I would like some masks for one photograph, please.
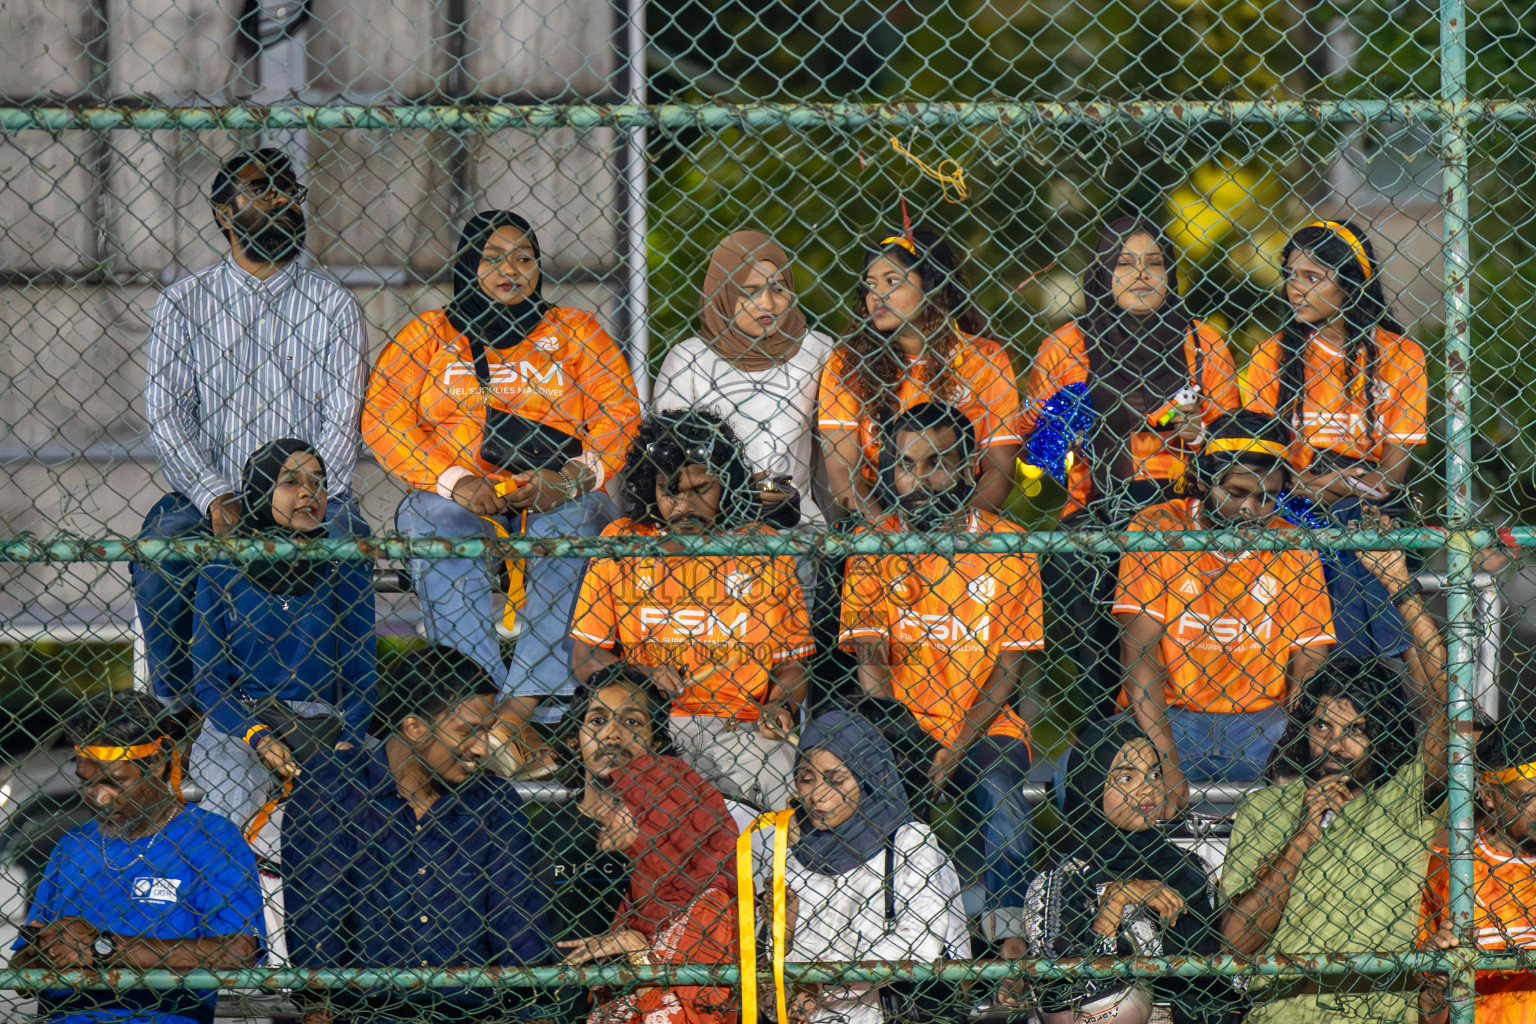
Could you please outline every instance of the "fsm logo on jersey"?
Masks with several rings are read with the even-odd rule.
[[[989,602],[997,596],[998,588],[997,580],[988,573],[968,581],[967,588],[969,595],[973,600],[983,603]]]

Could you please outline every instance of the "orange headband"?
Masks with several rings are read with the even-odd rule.
[[[1321,227],[1332,231],[1349,245],[1363,271],[1366,280],[1369,281],[1373,273],[1372,267],[1364,246],[1358,237],[1349,228],[1338,222],[1318,220],[1305,226],[1309,227]]]
[[[126,747],[116,746],[78,746],[74,747],[76,755],[102,762],[148,759],[160,755],[169,755],[171,762],[169,782],[178,799],[182,799],[181,790],[181,765],[179,755],[169,736],[159,736],[155,742]]]
[[[899,236],[892,236],[881,240],[879,244],[882,247],[893,245],[897,245],[908,251],[912,256],[916,257],[920,256],[918,250],[914,242],[906,238]]]
[[[1205,455],[1225,452],[1240,453],[1253,453],[1264,454],[1283,459],[1288,455],[1288,447],[1270,441],[1248,438],[1224,438],[1213,440],[1207,443],[1202,452]]]
[[[1484,772],[1482,776],[1485,784],[1505,784],[1522,779],[1536,780],[1536,763],[1529,763],[1515,766],[1495,772],[1494,771]]]
[[[87,746],[75,748],[76,754],[94,760],[106,762],[124,760],[135,760],[148,758],[165,753],[165,749],[161,741],[169,742],[169,737],[160,737],[156,742],[127,747],[109,746]]]

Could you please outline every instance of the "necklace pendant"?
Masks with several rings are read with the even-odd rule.
[[[284,598],[282,602],[282,611],[288,611],[290,606],[290,602],[288,598]]]

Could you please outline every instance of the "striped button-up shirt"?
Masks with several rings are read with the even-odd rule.
[[[349,491],[358,453],[360,409],[366,373],[367,335],[358,303],[332,276],[293,262],[263,282],[227,259],[167,288],[154,307],[148,344],[145,401],[152,442],[168,483],[204,510],[222,493],[238,493],[243,462],[263,443],[290,436],[311,442],[324,460],[331,495]]]

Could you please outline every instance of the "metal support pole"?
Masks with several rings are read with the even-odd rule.
[[[647,126],[639,123],[625,132],[624,154],[625,224],[625,296],[628,361],[642,402],[648,402],[651,395],[649,364],[648,200]],[[636,108],[645,108],[649,101],[646,62],[645,9],[644,0],[626,0],[627,103]]]
[[[1473,812],[1474,778],[1472,735],[1477,664],[1476,627],[1477,606],[1472,560],[1474,549],[1466,530],[1471,514],[1471,445],[1470,230],[1468,138],[1471,122],[1467,105],[1465,15],[1465,0],[1440,0],[1441,116],[1445,290],[1445,339],[1447,430],[1446,469],[1447,511],[1451,532],[1448,554],[1449,694],[1452,725],[1449,797],[1451,856],[1449,887],[1451,921],[1464,949],[1473,948]],[[1450,1024],[1474,1024],[1474,972],[1469,965],[1449,971]]]

